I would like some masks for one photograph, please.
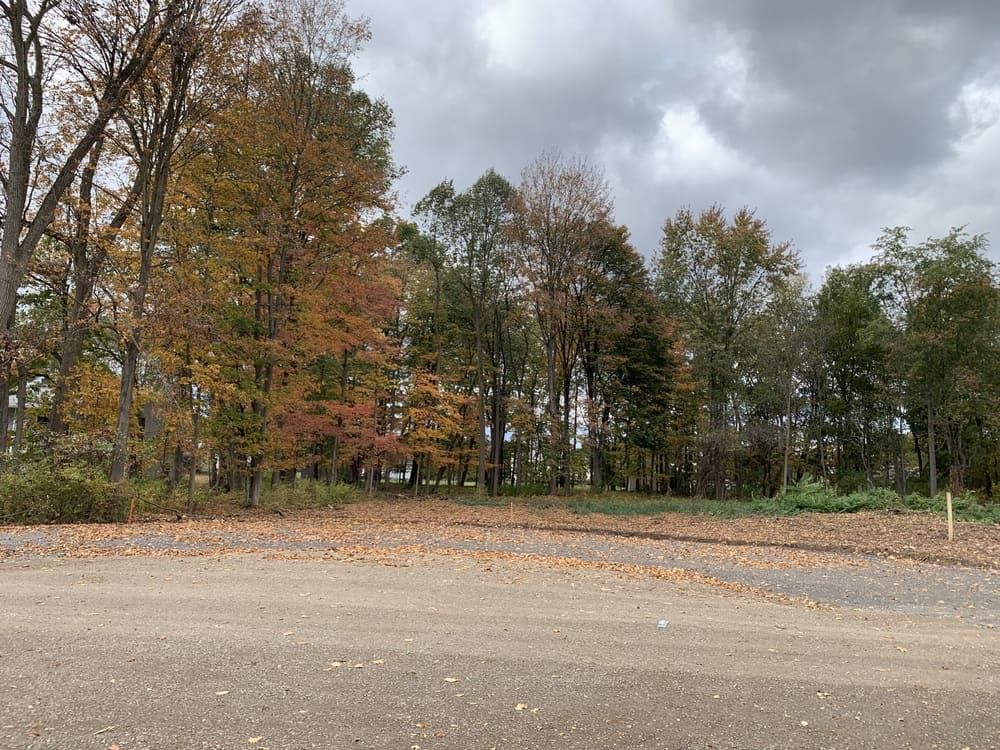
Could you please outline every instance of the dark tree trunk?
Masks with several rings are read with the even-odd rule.
[[[27,387],[28,374],[25,367],[22,364],[18,369],[17,395],[15,417],[15,429],[13,445],[13,451],[15,455],[22,449],[27,395],[26,391]]]
[[[929,493],[931,498],[936,497],[938,488],[936,445],[935,416],[934,407],[932,402],[928,402],[928,458],[929,480]]]

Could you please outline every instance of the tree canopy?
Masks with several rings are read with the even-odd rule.
[[[440,176],[405,221],[394,196],[393,118],[389,103],[368,96],[354,74],[355,57],[371,33],[339,0],[300,0],[279,6],[244,0],[153,0],[139,5],[117,0],[13,0],[0,3],[4,18],[0,73],[2,167],[0,283],[0,452],[7,468],[26,460],[77,461],[117,482],[146,477],[185,487],[192,502],[199,477],[256,505],[267,485],[310,478],[374,489],[391,483],[417,494],[470,485],[482,493],[619,489],[723,497],[771,496],[808,477],[845,492],[865,486],[935,494],[942,485],[993,495],[1000,468],[1000,288],[986,238],[959,227],[915,244],[904,226],[883,230],[867,263],[829,270],[816,289],[810,288],[794,247],[777,239],[751,207],[682,209],[665,218],[659,251],[645,259],[615,219],[612,192],[599,166],[555,150],[542,154],[513,180],[490,168],[468,186]]]

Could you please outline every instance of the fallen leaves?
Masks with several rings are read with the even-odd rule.
[[[342,551],[357,544],[354,557],[399,566],[401,555],[384,555],[380,545],[407,544],[416,533],[444,540],[465,540],[485,536],[502,539],[515,529],[555,535],[580,534],[613,535],[626,544],[668,539],[721,546],[703,551],[705,555],[730,557],[739,565],[754,567],[781,567],[829,563],[819,552],[838,551],[870,553],[893,558],[957,563],[995,569],[1000,559],[1000,525],[960,523],[962,544],[948,544],[938,516],[928,513],[804,514],[787,518],[757,517],[731,519],[674,514],[638,518],[580,515],[563,506],[545,509],[516,505],[512,516],[509,508],[470,507],[435,499],[422,499],[418,502],[359,502],[336,509],[291,512],[281,519],[263,511],[230,518],[174,521],[154,520],[131,524],[93,524],[35,527],[13,526],[0,527],[6,538],[0,555],[55,554],[79,557],[116,556],[212,556],[231,553],[262,552],[274,557],[303,554],[295,549],[296,541],[325,544]]]

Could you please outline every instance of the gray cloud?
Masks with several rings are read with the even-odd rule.
[[[349,11],[370,17],[374,37],[357,64],[364,88],[387,99],[397,118],[396,155],[408,172],[398,185],[404,209],[447,176],[463,187],[491,166],[516,182],[521,169],[547,148],[582,154],[603,168],[615,192],[618,220],[629,225],[636,246],[649,256],[655,251],[664,219],[681,207],[755,205],[777,240],[792,239],[815,278],[826,264],[863,260],[883,225],[909,224],[918,239],[966,223],[972,232],[995,232],[1000,188],[1000,47],[994,30],[1000,25],[1000,5],[992,2],[817,2],[758,0],[705,2],[512,0],[445,1],[350,0]]]
[[[747,60],[747,84],[742,101],[719,97],[703,105],[715,129],[726,134],[730,143],[753,152],[763,162],[837,178],[848,176],[890,181],[951,155],[955,140],[960,137],[967,123],[951,115],[951,108],[963,83],[996,66],[996,42],[981,34],[985,16],[956,14],[949,4],[922,13],[918,6],[870,3],[846,10],[841,3],[760,2],[727,4],[729,13],[717,15],[742,46]]]

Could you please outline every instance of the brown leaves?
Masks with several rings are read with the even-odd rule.
[[[573,555],[574,546],[595,534],[613,537],[616,544],[655,549],[659,539],[684,540],[687,555],[729,559],[745,567],[781,567],[829,564],[828,551],[868,553],[900,559],[957,563],[994,569],[1000,559],[1000,527],[969,523],[959,524],[961,543],[947,543],[940,518],[924,513],[805,514],[787,518],[759,517],[728,519],[672,514],[643,518],[616,518],[594,514],[583,517],[556,504],[542,512],[526,505],[469,507],[434,499],[398,500],[391,503],[375,500],[344,506],[334,511],[298,511],[279,519],[264,510],[239,517],[177,523],[157,521],[126,525],[92,525],[0,528],[6,539],[0,551],[5,556],[24,554],[56,554],[81,557],[114,556],[210,556],[233,553],[266,552],[272,557],[331,555],[343,560],[362,560],[396,566],[412,555],[434,554],[461,555],[486,562],[496,558],[574,567],[596,567],[633,575],[716,582],[697,573],[603,561],[585,563]],[[521,542],[527,529],[541,542],[552,541],[559,555],[504,553],[497,548]],[[489,540],[492,551],[454,550],[453,542],[468,543]],[[299,542],[326,543],[303,552],[296,546]]]

